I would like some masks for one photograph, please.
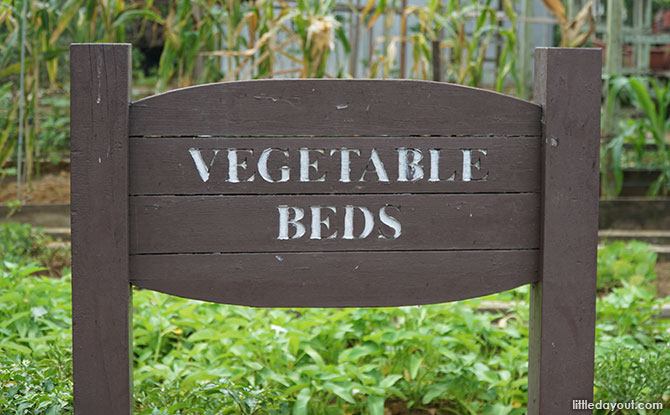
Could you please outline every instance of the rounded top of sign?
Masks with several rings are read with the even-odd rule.
[[[131,135],[323,135],[394,135],[398,136],[441,135],[541,135],[541,108],[536,104],[492,91],[446,83],[414,80],[345,79],[274,79],[213,83],[173,90],[133,102],[131,106]]]

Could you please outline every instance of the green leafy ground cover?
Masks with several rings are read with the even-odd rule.
[[[526,403],[528,336],[528,286],[485,299],[510,302],[509,310],[496,312],[476,311],[482,299],[430,306],[368,309],[259,309],[203,303],[142,290],[134,292],[134,376],[137,414],[429,414],[524,414]],[[36,275],[45,263],[30,255],[31,245],[7,242],[22,232],[5,232],[0,270],[0,414],[68,414],[72,413],[70,272],[65,268],[62,279]],[[666,410],[647,413],[670,414],[670,321],[653,318],[665,300],[656,299],[652,283],[653,275],[653,255],[636,245],[634,249],[607,248],[599,253],[600,273],[608,288],[598,300],[595,400],[664,402]],[[628,255],[639,247],[643,254]]]

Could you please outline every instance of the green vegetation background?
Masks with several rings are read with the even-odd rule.
[[[485,298],[431,306],[366,309],[267,309],[209,304],[142,290],[134,291],[134,381],[137,414],[360,414],[383,415],[385,409],[430,414],[524,414],[526,403],[528,339],[528,286]],[[61,261],[69,252],[48,247],[48,238],[26,225],[0,225],[0,414],[72,414],[70,271]],[[670,414],[670,320],[655,319],[662,304],[670,304],[670,298],[656,299],[653,283],[656,256],[645,244],[618,242],[599,251],[595,398],[610,401],[664,402],[665,409],[648,413]],[[484,300],[501,301],[508,309],[489,311],[477,310]]]

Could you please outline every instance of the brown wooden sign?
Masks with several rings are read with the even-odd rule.
[[[437,303],[485,295],[527,284],[532,286],[528,413],[546,415],[571,413],[573,399],[592,399],[597,222],[600,85],[600,51],[583,49],[537,49],[535,104],[488,91],[442,83],[398,80],[270,80],[211,84],[177,90],[130,102],[130,44],[79,44],[71,47],[73,314],[75,410],[78,414],[127,414],[132,412],[131,285],[200,300],[263,307],[363,307]]]

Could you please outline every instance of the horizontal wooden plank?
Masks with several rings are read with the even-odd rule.
[[[536,281],[538,273],[538,250],[519,251],[464,251],[317,253],[168,255],[143,255],[131,256],[131,283],[136,286],[194,299],[230,304],[265,307],[351,307],[412,305],[445,302],[491,294]]]
[[[130,140],[130,193],[136,195],[179,194],[203,194],[394,193],[408,192],[421,193],[538,192],[540,187],[540,137],[396,137],[390,138],[368,137],[346,138],[341,137],[265,138],[135,138]],[[400,162],[407,163],[407,168],[399,169]],[[421,169],[412,168],[413,161]]]
[[[175,90],[133,102],[130,108],[130,136],[159,135],[163,136],[222,135],[258,136],[271,135],[485,135],[493,134],[541,135],[541,108],[533,103],[493,92],[453,84],[408,80],[371,80],[286,79],[244,81],[210,84]]]
[[[438,194],[403,195],[200,196],[134,196],[130,198],[130,222],[131,254],[154,253],[271,252],[298,251],[407,250],[491,249],[533,249],[539,247],[539,193],[513,194],[444,195]],[[302,218],[297,226],[290,223],[297,216]],[[329,223],[314,226],[314,220]]]

